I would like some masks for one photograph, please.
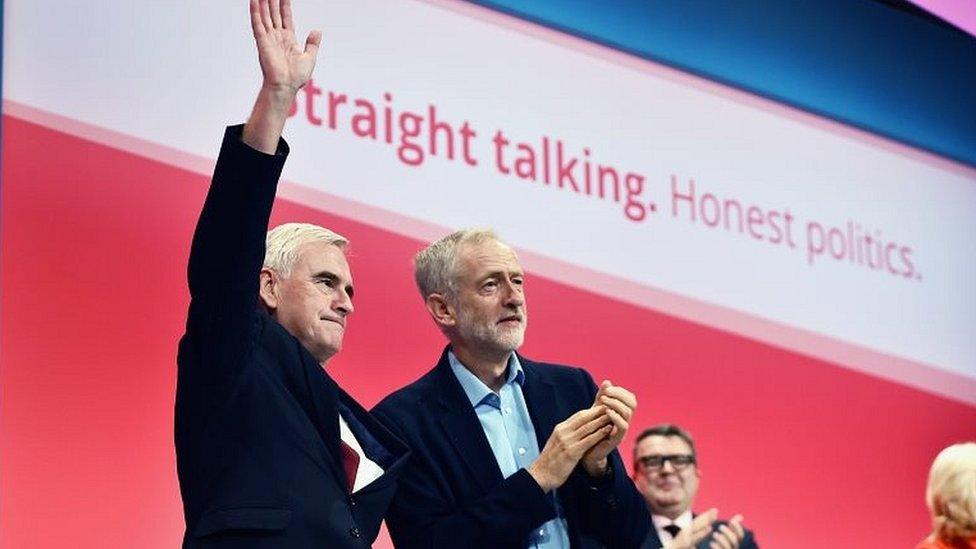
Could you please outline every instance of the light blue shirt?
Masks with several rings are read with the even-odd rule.
[[[539,446],[522,390],[525,375],[521,365],[514,353],[510,357],[504,384],[496,394],[462,364],[450,350],[447,356],[453,372],[471,403],[477,415],[503,477],[507,478],[522,468],[528,468],[539,456]],[[532,531],[526,547],[542,549],[570,549],[566,519],[558,516]],[[560,515],[558,503],[553,492],[554,503]]]

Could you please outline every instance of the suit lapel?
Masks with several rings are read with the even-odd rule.
[[[522,365],[525,376],[525,382],[522,389],[533,425],[535,430],[540,452],[544,447],[556,424],[564,419],[560,413],[565,408],[553,383],[537,368],[535,363],[519,355],[519,360]]]
[[[659,549],[663,546],[658,535],[655,525],[652,523],[648,532],[648,534],[640,548],[642,549]]]
[[[435,369],[440,411],[440,424],[463,462],[469,469],[478,485],[486,492],[503,480],[503,477],[477,415],[452,370],[445,349],[439,362]]]
[[[339,486],[346,487],[347,483],[345,473],[341,463],[339,444],[340,439],[337,408],[338,392],[338,387],[328,374],[314,360],[307,352],[302,352],[302,358],[307,382],[310,389],[314,418],[313,423],[321,438],[325,451],[321,458],[327,465],[329,470],[335,478]]]

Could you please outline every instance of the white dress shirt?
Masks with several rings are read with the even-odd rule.
[[[348,445],[359,455],[359,461],[354,486],[352,491],[355,492],[379,478],[384,472],[382,468],[365,455],[360,444],[348,426],[341,414],[339,414],[340,439]]]
[[[662,545],[666,547],[668,543],[674,540],[673,536],[663,528],[671,524],[675,524],[683,530],[691,527],[693,516],[691,511],[688,510],[673,520],[665,516],[659,515],[652,515],[652,521]]]

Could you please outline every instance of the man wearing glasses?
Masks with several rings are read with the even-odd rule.
[[[693,438],[677,425],[663,424],[644,430],[636,440],[634,450],[634,478],[638,491],[644,496],[650,512],[654,528],[650,530],[642,549],[758,549],[753,534],[742,526],[742,515],[736,515],[728,522],[716,520],[718,510],[712,509],[696,516],[691,511],[700,478]]]

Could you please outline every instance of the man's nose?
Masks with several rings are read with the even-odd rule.
[[[336,294],[332,305],[332,309],[343,316],[347,316],[353,313],[354,307],[351,297],[345,289],[340,289]]]
[[[512,307],[521,307],[524,303],[524,297],[521,286],[516,284],[510,280],[505,283],[505,288],[504,305]]]

